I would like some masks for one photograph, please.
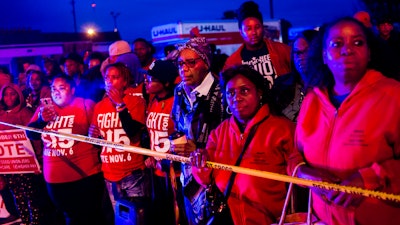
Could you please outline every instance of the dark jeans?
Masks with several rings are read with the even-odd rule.
[[[175,210],[179,210],[179,219],[178,223],[181,225],[189,225],[186,216],[185,209],[183,201],[182,188],[179,178],[180,177],[176,178],[177,188],[175,191],[175,200],[174,197],[174,193],[173,188],[171,184],[170,178],[155,176],[157,175],[153,175],[153,191],[154,189],[153,206],[152,204],[154,214],[158,216],[152,218],[153,224],[157,224],[174,225],[176,224],[175,220],[176,220],[175,216],[176,212]]]
[[[136,216],[137,220],[135,225],[152,225],[150,217],[152,216],[151,208],[151,199],[150,195],[151,191],[149,171],[147,170],[139,170],[141,169],[133,171],[129,176],[124,177],[121,181],[113,183],[113,189],[114,197],[117,201],[120,200],[124,200],[130,202],[136,211]]]
[[[154,215],[158,215],[152,218],[154,224],[175,225],[175,218],[174,213],[175,215],[174,204],[174,198],[172,188],[169,181],[167,177],[161,177],[153,174],[153,187],[154,191],[153,206]]]
[[[99,173],[74,182],[63,183],[55,184],[47,183],[49,195],[56,207],[64,213],[67,225],[85,225],[89,224],[110,225],[114,224],[114,214],[111,203],[106,188],[103,175]]]
[[[40,174],[35,176],[35,185],[37,190],[40,197],[39,200],[39,204],[40,210],[42,214],[41,216],[41,220],[40,224],[43,225],[65,225],[65,220],[63,214],[58,210],[56,208],[50,198],[47,190],[47,186],[43,176],[43,174]]]

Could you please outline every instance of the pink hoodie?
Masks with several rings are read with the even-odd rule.
[[[297,146],[304,155],[306,162],[312,167],[326,170],[344,180],[358,171],[361,175],[367,188],[396,194],[400,194],[400,89],[400,83],[394,80],[385,77],[377,71],[369,70],[337,110],[330,101],[327,90],[315,88],[308,93],[302,104],[297,126],[296,135]],[[328,204],[321,200],[319,196],[313,193],[313,207],[316,214],[319,218],[328,224],[334,225],[339,224],[354,225],[374,225],[378,224],[393,225],[400,223],[400,204],[392,202],[388,203],[374,198],[365,198],[358,208],[345,208],[332,204]]]

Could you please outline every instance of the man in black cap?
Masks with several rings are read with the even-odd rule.
[[[173,96],[174,85],[175,79],[179,76],[178,69],[173,62],[170,61],[156,60],[149,66],[149,70],[147,70],[147,77],[145,78],[145,82],[147,79],[147,84],[149,84],[153,81],[156,81],[163,85],[164,88],[166,92],[172,91],[171,95],[172,94]],[[146,85],[146,91],[148,86],[149,85]],[[153,94],[159,94],[157,93],[150,93]],[[165,93],[166,96],[169,93]],[[165,97],[164,95],[160,97]]]

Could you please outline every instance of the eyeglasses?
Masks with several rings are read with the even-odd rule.
[[[183,65],[185,65],[190,68],[191,68],[195,67],[197,60],[202,59],[200,58],[195,58],[193,59],[188,59],[184,61],[177,61],[176,63],[179,68],[183,68]]]
[[[293,53],[294,56],[299,57],[306,56],[308,53],[308,48],[307,48],[303,50],[294,50]]]

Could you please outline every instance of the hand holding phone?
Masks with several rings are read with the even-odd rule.
[[[41,101],[40,112],[41,118],[42,116],[43,121],[47,122],[50,121],[55,120],[57,115],[51,98],[41,98],[40,101]]]

